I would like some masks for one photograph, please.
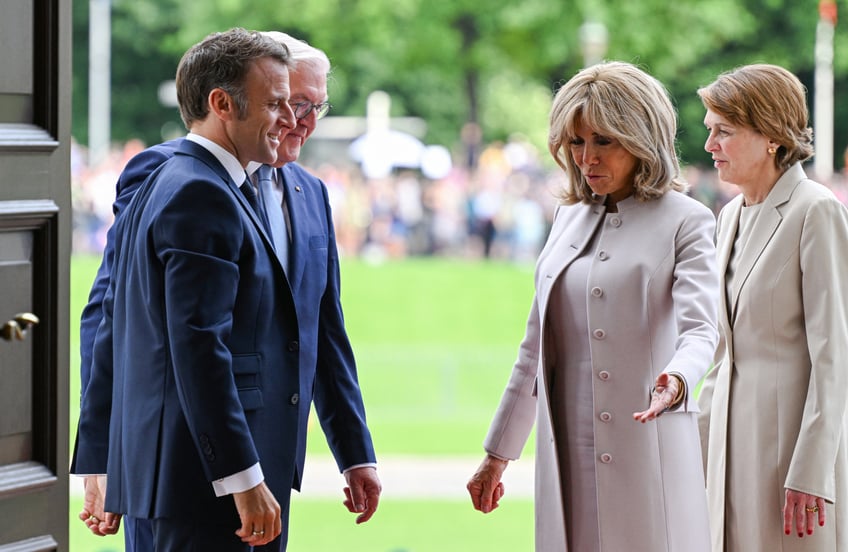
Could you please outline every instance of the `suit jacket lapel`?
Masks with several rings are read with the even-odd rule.
[[[734,288],[731,302],[734,313],[741,290],[744,286],[748,277],[773,237],[783,218],[780,208],[789,200],[796,186],[805,176],[800,165],[796,164],[788,169],[778,180],[766,198],[752,229],[750,237],[742,250],[736,273],[734,277]],[[736,219],[738,225],[738,215]]]
[[[305,225],[301,219],[308,215],[304,213],[305,201],[303,188],[292,175],[289,171],[285,171],[285,167],[278,172],[281,179],[285,203],[288,213],[289,229],[291,237],[289,248],[288,268],[287,277],[293,291],[299,288],[305,269],[305,261],[304,240],[309,238],[303,235],[305,231]]]
[[[261,220],[240,189],[240,184],[236,184],[232,179],[227,171],[209,150],[190,140],[183,140],[174,155],[184,154],[195,157],[210,167],[227,185],[262,237],[267,247],[273,252],[273,246],[269,237]]]

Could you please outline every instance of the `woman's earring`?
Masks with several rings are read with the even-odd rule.
[[[768,154],[773,156],[774,155],[776,154],[777,150],[777,148],[773,147],[769,147],[767,150]]]

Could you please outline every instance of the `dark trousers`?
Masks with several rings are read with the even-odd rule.
[[[240,525],[226,526],[219,524],[214,525],[198,522],[161,518],[152,520],[135,519],[135,537],[146,537],[140,527],[149,527],[151,547],[146,549],[138,547],[140,540],[134,542],[134,548],[127,547],[127,552],[285,552],[287,536],[287,520],[284,524],[282,534],[264,546],[252,547],[244,543],[234,534]]]
[[[125,552],[153,552],[153,541],[152,524],[151,520],[140,518],[136,518],[129,516],[124,516],[123,521],[125,544]]]

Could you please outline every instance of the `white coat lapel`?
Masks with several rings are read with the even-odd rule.
[[[543,321],[546,314],[547,304],[553,284],[562,272],[577,258],[582,254],[591,241],[593,236],[605,213],[605,207],[602,202],[589,205],[580,204],[569,207],[560,207],[554,222],[554,229],[549,233],[552,237],[545,246],[540,254],[537,275],[537,295],[540,312]],[[558,225],[562,225],[562,230],[556,229]]]
[[[806,177],[800,165],[796,164],[788,169],[778,180],[764,201],[761,211],[757,217],[750,236],[742,251],[734,281],[731,304],[735,313],[737,302],[741,291],[754,267],[762,256],[780,224],[783,219],[783,215],[780,208],[789,200],[797,184]]]
[[[742,199],[741,195],[729,202],[719,215],[717,238],[717,264],[722,284],[721,289],[726,290],[726,275],[736,237],[742,206]],[[727,304],[728,294],[723,291],[720,295],[720,313],[722,317],[721,324],[727,328],[731,328],[730,321],[732,319],[730,306],[736,303]]]

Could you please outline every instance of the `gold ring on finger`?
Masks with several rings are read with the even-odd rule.
[[[819,511],[819,510],[818,506],[814,505],[812,506],[806,506],[806,511],[810,513],[815,513]]]

